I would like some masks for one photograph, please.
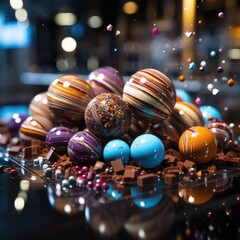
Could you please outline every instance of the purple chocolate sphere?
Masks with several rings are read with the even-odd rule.
[[[98,137],[105,139],[111,139],[120,137],[124,135],[128,130],[131,123],[131,112],[127,102],[120,96],[112,93],[103,93],[98,95],[90,101],[85,111],[85,122],[88,129],[90,131]]]
[[[19,129],[20,129],[21,125],[28,117],[28,116],[22,114],[14,113],[10,119],[8,120],[7,125],[7,130],[11,133],[18,133]]]
[[[97,95],[101,93],[114,93],[120,95],[122,95],[124,85],[124,81],[122,76],[118,73],[120,72],[114,68],[109,66],[104,66],[106,67],[101,67],[96,69],[89,74],[88,78],[88,82],[91,86],[93,89],[95,93],[95,95]]]
[[[47,145],[55,148],[57,152],[66,152],[67,150],[67,146],[70,139],[74,134],[69,128],[61,126],[59,126],[51,129],[47,134],[46,139],[45,141]]]
[[[88,165],[86,166],[92,165],[101,157],[103,148],[100,142],[97,137],[90,132],[86,131],[80,131],[75,134],[69,141],[67,149],[69,157],[74,165]]]

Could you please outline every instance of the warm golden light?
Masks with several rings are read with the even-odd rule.
[[[54,18],[54,20],[57,25],[64,26],[70,26],[75,24],[77,20],[77,18],[75,14],[68,12],[64,13],[57,13]]]
[[[135,2],[129,1],[130,2],[126,2],[123,6],[123,9],[124,13],[129,14],[135,14],[138,10],[138,6]]]
[[[10,3],[11,7],[15,10],[19,9],[23,7],[23,1],[21,0],[10,0]]]
[[[67,37],[63,39],[61,43],[61,46],[64,51],[68,52],[72,52],[76,49],[77,45],[77,43],[75,39],[71,37]]]

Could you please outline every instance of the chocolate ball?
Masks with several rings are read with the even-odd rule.
[[[120,137],[124,135],[128,131],[131,121],[131,112],[127,102],[120,96],[112,93],[103,93],[98,95],[90,101],[86,109],[85,114],[85,122],[88,129],[90,131],[95,135],[100,138],[107,139],[111,139]]]
[[[14,113],[10,119],[8,120],[7,124],[7,128],[8,132],[13,133],[18,133],[19,130],[22,124],[22,123],[29,117],[23,114]]]

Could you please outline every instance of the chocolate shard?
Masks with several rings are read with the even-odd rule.
[[[32,152],[32,147],[30,146],[26,147],[25,146],[22,150],[22,159],[29,159],[33,157]]]
[[[136,182],[137,178],[137,171],[134,169],[125,169],[123,176],[123,183],[131,183]]]
[[[163,171],[163,173],[164,175],[169,174],[174,174],[178,177],[179,176],[179,172],[181,172],[181,169],[180,168],[176,166],[177,167],[166,167]]]
[[[72,162],[71,162],[69,157],[65,156],[67,157],[60,159],[60,161],[58,161],[59,165],[61,166],[63,170],[65,170],[71,167],[72,166]]]
[[[95,165],[93,167],[93,171],[95,171],[97,173],[103,172],[106,164],[104,162],[100,161],[96,161]]]
[[[196,163],[192,161],[189,160],[185,160],[183,164],[184,164],[184,166],[188,169],[196,166]]]
[[[141,187],[145,187],[154,185],[155,181],[157,177],[157,174],[151,173],[147,174],[141,175],[137,177],[137,185]]]
[[[53,162],[57,162],[59,158],[59,155],[55,153],[55,149],[52,147],[51,147],[46,156],[46,160],[53,163]]]
[[[115,172],[117,175],[125,173],[124,172],[124,166],[121,159],[118,159],[110,162],[112,167],[113,167],[114,174]]]

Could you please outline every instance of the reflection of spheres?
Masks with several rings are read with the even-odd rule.
[[[163,196],[162,192],[156,192],[152,194],[147,194],[145,197],[144,194],[141,196],[137,188],[138,187],[134,187],[132,188],[131,189],[131,193],[134,198],[133,200],[136,206],[138,206],[140,208],[146,209],[151,208],[158,204],[161,200]]]
[[[200,126],[196,126],[188,129],[189,130],[184,131],[179,140],[179,151],[187,158],[195,162],[196,163],[205,163],[213,159],[217,151],[217,145],[215,137],[213,133],[208,129],[204,127]]]
[[[179,196],[181,197],[188,203],[196,205],[205,203],[209,201],[214,195],[213,188],[214,190],[215,184],[214,182],[208,182],[206,185],[203,181],[201,184],[197,185],[187,186],[178,190]]]
[[[134,208],[131,216],[125,224],[125,228],[130,235],[137,239],[158,239],[162,237],[166,234],[171,227],[175,218],[174,205],[170,198],[165,196],[160,203],[151,208],[148,209]]]
[[[105,203],[97,202],[90,203],[86,208],[85,211],[85,216],[88,223],[89,223],[93,230],[102,235],[106,237],[110,237],[118,233],[120,229],[122,229],[123,226],[126,221],[129,217],[131,204],[130,205],[130,200],[126,200],[119,202],[117,202],[113,200],[111,200],[112,202]]]

